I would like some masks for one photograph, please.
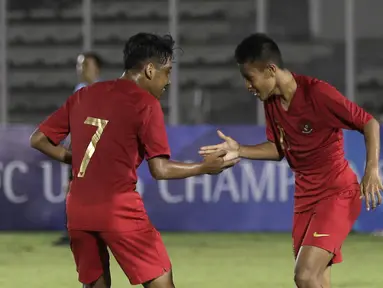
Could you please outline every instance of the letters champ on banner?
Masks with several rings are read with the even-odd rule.
[[[139,181],[137,189],[144,198],[145,206],[156,227],[161,230],[210,231],[290,231],[292,218],[294,178],[286,162],[271,162],[241,161],[238,165],[216,176],[205,175],[182,180],[156,181],[151,177],[145,161],[139,171]],[[68,175],[67,166],[48,159],[41,154],[29,148],[28,140],[33,128],[21,126],[0,129],[1,144],[0,151],[0,230],[61,230],[64,224],[64,211],[65,187]],[[178,160],[199,160],[197,152],[199,147],[216,140],[216,129],[210,126],[196,126],[194,127],[173,127],[168,129],[169,142],[173,143],[172,150]],[[346,154],[358,176],[362,175],[364,162],[364,153],[352,153],[352,151],[361,151],[364,139],[355,133],[346,131]],[[244,143],[255,143],[264,141],[264,128],[251,126],[229,126],[221,129]],[[381,207],[373,217],[363,212],[355,228],[365,231],[371,231],[381,227],[383,220],[383,211]]]

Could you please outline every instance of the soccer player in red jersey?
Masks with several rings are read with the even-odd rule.
[[[224,149],[228,152],[225,159],[233,159],[238,157],[257,160],[281,161],[285,157],[295,174],[294,215],[292,235],[296,260],[294,281],[299,288],[309,288],[330,287],[330,264],[342,262],[341,246],[351,229],[360,212],[361,206],[361,198],[365,198],[367,209],[374,208],[382,202],[380,191],[382,187],[378,166],[380,143],[380,131],[378,122],[361,108],[349,100],[329,84],[311,77],[294,74],[285,69],[280,51],[276,43],[265,34],[253,34],[242,41],[235,50],[235,57],[241,73],[245,80],[247,89],[263,102],[266,118],[266,126],[267,142],[252,146],[241,145],[233,139],[218,131],[219,136],[225,141],[221,144],[202,147],[199,154],[206,155]],[[344,156],[342,129],[357,130],[365,136],[367,155],[365,173],[360,186],[355,175]]]
[[[72,165],[73,178],[67,200],[67,222],[72,250],[79,275],[79,281],[86,287],[111,287],[108,247],[133,285],[140,284],[148,288],[174,288],[171,270],[171,263],[159,233],[152,225],[145,210],[142,199],[136,190],[137,176],[136,170],[145,158],[148,162],[150,171],[154,179],[179,179],[207,173],[212,174],[218,173],[236,163],[238,159],[224,160],[225,151],[220,151],[200,163],[186,163],[171,161],[164,120],[159,98],[170,83],[169,77],[171,72],[174,42],[170,35],[162,37],[153,34],[139,33],[129,39],[124,48],[124,61],[125,71],[122,77],[116,80],[96,83],[81,89],[73,94],[64,105],[46,119],[31,136],[31,146],[54,159]],[[68,150],[59,144],[70,132],[72,151]]]

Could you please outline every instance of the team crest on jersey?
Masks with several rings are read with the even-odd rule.
[[[313,129],[310,122],[306,121],[303,121],[300,126],[300,128],[303,134],[308,134],[312,133]]]

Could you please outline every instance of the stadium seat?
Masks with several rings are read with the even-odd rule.
[[[40,113],[48,113],[63,102],[71,92],[77,80],[75,70],[75,57],[82,49],[81,3],[75,0],[55,1],[38,1],[27,9],[21,10],[15,1],[9,15],[9,24],[8,36],[9,42],[8,59],[10,66],[11,107],[19,120],[23,112],[34,120]],[[204,90],[216,103],[210,119],[217,122],[221,109],[243,109],[247,105],[253,107],[253,100],[247,93],[233,59],[234,50],[239,41],[254,30],[255,20],[254,0],[181,0],[179,4],[180,45],[183,51],[178,60],[180,64],[180,99],[181,109],[189,107],[196,88]],[[93,31],[94,49],[105,59],[104,79],[111,79],[119,76],[122,71],[122,55],[123,43],[129,36],[141,31],[153,32],[164,34],[169,32],[168,18],[169,14],[167,0],[94,0],[92,6],[95,23]],[[300,15],[305,14],[307,1],[303,0],[298,9],[280,9],[280,5],[285,5],[285,0],[268,1],[270,15],[268,29],[271,35],[277,39],[285,59],[287,67],[297,72],[319,77],[335,85],[340,90],[344,90],[344,43],[312,41],[308,36],[307,18]],[[379,53],[383,48],[383,40],[358,40],[358,69],[357,84],[370,99],[383,85],[383,71],[379,68],[383,63],[383,56]],[[225,119],[236,123],[241,119]],[[243,118],[244,123],[251,120]]]
[[[147,1],[131,0],[129,2],[125,1],[94,1],[92,8],[94,17],[100,19],[118,17],[135,18],[139,17],[144,18],[148,18],[153,16],[158,17],[168,17],[169,13],[168,0],[151,0]],[[178,4],[180,16],[188,15],[196,17],[200,17],[216,15],[226,15],[234,17],[242,17],[251,16],[254,5],[254,0],[239,0],[234,2],[227,0],[194,1],[190,0],[183,0]],[[81,2],[74,0],[74,5],[58,11],[51,8],[38,7],[26,13],[25,9],[13,9],[9,14],[9,19],[13,20],[18,19],[45,19],[50,18],[54,19],[58,17],[66,19],[78,19],[82,17]]]
[[[375,66],[371,67],[371,66],[363,69],[358,73],[357,77],[357,81],[358,85],[361,85],[374,82],[381,87],[383,87],[383,68]]]
[[[35,63],[58,64],[63,64],[74,61],[75,55],[81,51],[81,47],[70,45],[50,45],[42,44],[29,46],[21,45],[14,46],[9,52],[9,61],[18,65]],[[221,45],[217,44],[206,45],[200,44],[191,44],[182,46],[183,52],[178,59],[183,63],[190,63],[202,61],[208,63],[227,63],[233,61],[235,45],[233,42],[232,44],[225,44]],[[327,58],[331,56],[332,51],[331,47],[322,45],[299,44],[289,43],[281,43],[281,49],[286,58],[292,63],[306,63],[317,58]],[[117,65],[121,63],[123,45],[96,45],[95,50],[97,50],[107,63]],[[24,53],[27,49],[29,53]]]

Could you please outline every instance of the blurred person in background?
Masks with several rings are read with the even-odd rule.
[[[103,65],[103,62],[101,58],[97,53],[93,52],[89,52],[81,54],[77,57],[76,71],[79,77],[80,82],[75,86],[75,92],[80,89],[86,86],[94,83],[100,81],[101,69]]]
[[[77,58],[76,69],[79,79],[79,83],[75,86],[74,93],[80,89],[96,82],[100,81],[101,67],[102,69],[103,62],[102,58],[98,54],[94,52],[88,52],[79,54]],[[53,244],[57,246],[66,245],[70,244],[69,236],[66,228],[65,231],[61,237],[56,241]],[[70,181],[72,180],[72,167],[69,167],[69,176],[67,188],[68,189]]]

